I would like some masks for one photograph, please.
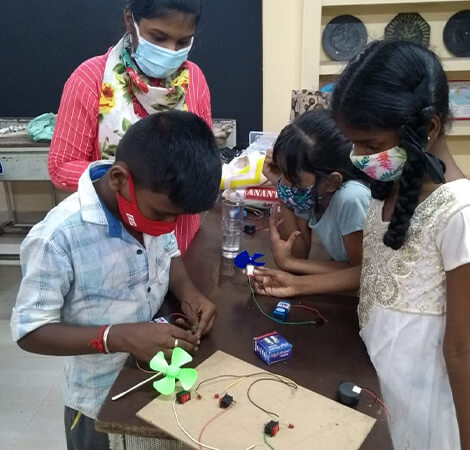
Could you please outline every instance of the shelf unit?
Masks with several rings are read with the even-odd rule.
[[[382,38],[385,27],[399,12],[419,12],[431,27],[431,37],[430,48],[439,55],[449,79],[457,80],[466,79],[470,80],[470,58],[458,58],[449,53],[445,47],[442,37],[444,27],[447,21],[454,13],[463,9],[470,9],[470,0],[440,0],[436,1],[420,0],[304,0],[303,7],[302,63],[301,74],[302,87],[317,89],[323,84],[333,81],[336,76],[340,74],[346,65],[348,61],[332,61],[323,51],[321,42],[324,29],[328,22],[338,15],[349,14],[359,18],[366,26],[370,40]],[[460,140],[470,136],[470,120],[455,120],[449,135]]]
[[[447,57],[441,59],[445,72],[470,72],[470,58]],[[325,76],[339,75],[348,62],[341,61],[324,60],[320,62],[319,73],[320,77]]]
[[[451,129],[448,133],[449,136],[470,136],[470,120],[454,120],[452,124],[452,128]]]
[[[431,37],[430,48],[440,55],[445,69],[449,73],[470,72],[470,58],[458,58],[449,53],[443,43],[442,34],[447,20],[456,12],[463,9],[470,9],[470,0],[413,0],[304,0],[303,5],[302,60],[301,77],[302,87],[318,88],[322,83],[322,77],[331,77],[339,74],[348,62],[332,61],[324,52],[321,45],[323,31],[328,22],[338,15],[347,14],[353,15],[363,21],[367,29],[370,40],[383,38],[385,26],[400,12],[419,12],[431,27]],[[464,78],[470,78],[469,74]]]
[[[397,4],[401,5],[418,4],[429,3],[431,2],[428,0],[376,0],[372,2],[369,0],[323,0],[323,7],[332,6],[354,6],[369,5],[371,4],[379,6],[386,5],[393,5]],[[455,0],[439,0],[440,3],[444,3],[449,2],[455,3]]]

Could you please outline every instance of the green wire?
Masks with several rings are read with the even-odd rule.
[[[275,450],[275,449],[267,440],[266,435],[263,431],[263,438],[264,442],[271,450]]]
[[[314,321],[308,321],[292,322],[282,321],[275,318],[265,312],[261,307],[258,302],[254,291],[250,279],[248,279],[248,283],[251,293],[251,295],[259,311],[266,317],[276,323],[284,325],[305,325],[309,324],[318,325],[318,322]]]

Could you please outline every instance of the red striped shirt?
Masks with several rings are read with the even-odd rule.
[[[101,159],[98,138],[98,109],[101,86],[109,50],[107,54],[92,58],[84,62],[74,71],[65,84],[56,121],[48,158],[48,170],[52,183],[60,189],[71,191],[77,190],[78,180],[88,166],[90,162]],[[210,92],[203,73],[197,65],[188,61],[190,84],[185,100],[189,111],[196,114],[204,120],[211,126]],[[180,250],[184,253],[199,228],[199,215],[186,215],[179,218],[175,232]]]

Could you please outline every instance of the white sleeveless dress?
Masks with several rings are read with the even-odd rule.
[[[412,219],[405,245],[397,252],[385,246],[382,238],[389,224],[382,221],[383,201],[373,200],[364,227],[364,244],[360,299],[358,311],[361,329],[360,333],[379,377],[383,398],[391,413],[390,429],[395,450],[459,450],[460,444],[456,414],[443,354],[443,341],[445,330],[446,306],[446,272],[470,262],[470,180],[462,179],[441,186],[418,206]]]

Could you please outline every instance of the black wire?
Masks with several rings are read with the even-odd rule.
[[[199,384],[196,388],[196,391],[198,391],[201,385],[206,384],[206,383],[212,381],[222,378],[249,378],[255,376],[261,375],[265,375],[268,373],[266,372],[255,372],[257,373],[253,373],[246,375],[223,375],[214,377],[204,380],[201,382]],[[277,376],[276,374],[272,374],[273,376]]]
[[[209,382],[217,380],[223,378],[250,378],[255,376],[264,375],[268,375],[280,381],[282,380],[281,376],[272,373],[266,372],[255,372],[257,373],[253,373],[245,375],[222,375],[203,380],[197,385],[196,390],[197,392],[201,386]],[[289,382],[291,386],[293,384],[295,385],[295,389],[297,389],[297,385],[291,382],[284,381],[287,385]]]
[[[296,383],[292,381],[283,379],[282,376],[275,374],[267,372],[258,372],[245,375],[232,375],[230,374],[213,377],[202,381],[196,387],[195,391],[198,392],[202,385],[217,380],[225,378],[237,378],[241,379],[246,378],[250,378],[256,376],[265,375],[265,377],[258,379],[251,383],[247,390],[247,397],[250,402],[254,406],[265,413],[271,416],[279,417],[279,415],[262,407],[258,404],[252,399],[250,394],[251,390],[255,384],[261,381],[271,381],[281,383],[287,386],[296,391],[297,391],[298,387]]]
[[[196,390],[197,392],[203,384],[209,383],[208,382],[216,380],[222,378],[240,378],[244,376],[236,375],[220,375],[222,376],[218,376],[207,379],[202,381],[197,385]]]
[[[299,388],[298,387],[295,383],[285,380],[283,380],[279,378],[261,378],[251,383],[247,391],[247,396],[249,401],[257,408],[269,415],[272,416],[279,418],[279,415],[274,412],[265,409],[259,405],[251,398],[250,393],[251,390],[254,385],[259,382],[264,381],[272,381],[281,383],[286,385],[295,390]]]

